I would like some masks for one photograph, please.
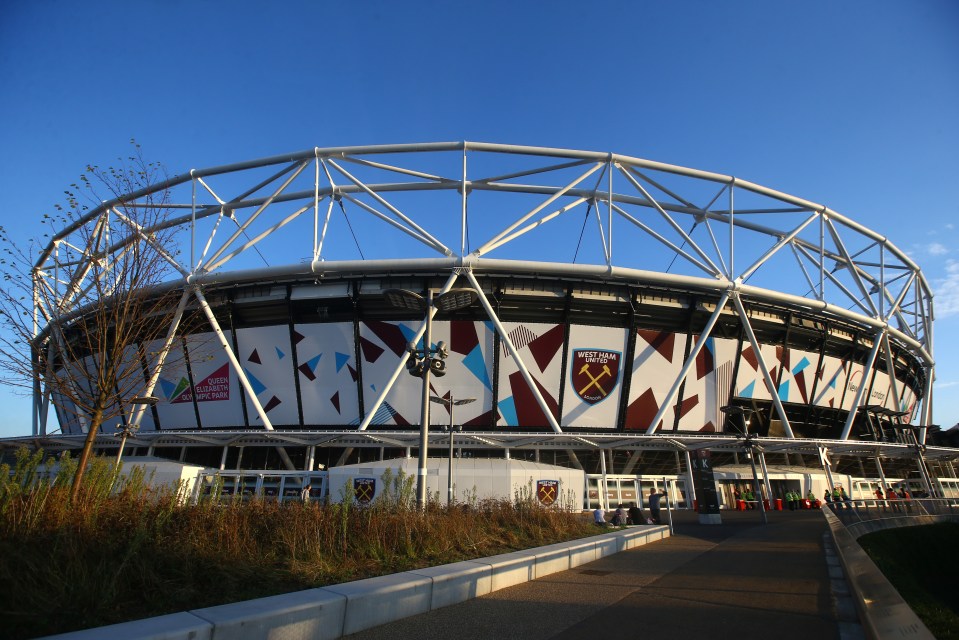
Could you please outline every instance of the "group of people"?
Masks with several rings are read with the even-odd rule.
[[[816,501],[815,496],[810,488],[805,498],[804,499],[800,491],[787,491],[784,496],[784,500],[788,505],[789,510],[799,510],[803,508],[803,501],[808,500],[810,504],[814,504]]]
[[[600,505],[593,511],[594,523],[599,526],[618,526],[648,524],[661,524],[660,516],[661,500],[664,495],[651,488],[648,498],[649,518],[644,518],[642,510],[636,503],[632,503],[627,510],[622,503],[613,513],[611,519],[607,522],[605,509]]]

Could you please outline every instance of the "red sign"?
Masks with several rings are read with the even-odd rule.
[[[196,398],[198,402],[230,400],[230,372],[228,364],[224,364],[218,369],[196,385]]]
[[[550,506],[556,501],[558,497],[559,481],[555,480],[537,480],[537,499],[546,506]]]
[[[585,402],[591,405],[598,403],[606,399],[618,384],[621,353],[614,351],[594,349],[578,349],[573,351],[571,374],[570,380],[576,394]]]

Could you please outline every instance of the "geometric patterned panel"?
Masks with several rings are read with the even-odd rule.
[[[289,326],[280,325],[264,327],[237,329],[238,358],[246,374],[251,377],[251,384],[271,423],[276,426],[285,425],[295,425],[299,423],[299,413],[296,398],[293,361],[289,354],[291,354]],[[252,406],[248,404],[248,413],[251,426],[262,426],[262,421]],[[252,385],[252,378],[260,381],[258,385]]]
[[[549,406],[554,407],[558,404],[563,349],[562,338],[564,326],[553,324],[502,322],[504,327],[532,378],[537,382],[537,386]],[[499,391],[498,426],[518,427],[531,426],[539,427],[547,425],[547,421],[513,358],[509,355],[503,340],[503,353],[500,358],[498,387]]]
[[[294,326],[294,347],[297,356],[300,396],[303,407],[304,425],[347,425],[360,420],[356,381],[353,373],[357,371],[354,353],[353,323],[349,322],[298,324]],[[292,371],[292,361],[289,366]]]

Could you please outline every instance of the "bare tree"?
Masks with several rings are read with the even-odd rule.
[[[0,228],[0,244],[5,252],[0,265],[5,280],[0,291],[0,312],[6,331],[0,333],[0,380],[42,399],[39,404],[42,420],[49,401],[57,407],[61,419],[87,432],[71,496],[76,497],[95,440],[106,420],[132,420],[133,410],[130,400],[152,389],[145,373],[161,354],[147,352],[151,344],[176,331],[178,288],[163,287],[173,274],[170,259],[176,252],[167,190],[155,188],[167,179],[162,167],[144,160],[139,145],[132,141],[134,152],[117,166],[104,169],[89,165],[79,183],[66,192],[67,204],[42,220],[51,227],[48,243],[35,240],[24,247]]]

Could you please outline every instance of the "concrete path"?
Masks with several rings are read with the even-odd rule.
[[[769,525],[762,526],[759,511],[723,513],[723,525],[699,525],[696,513],[677,513],[675,536],[529,583],[505,589],[483,597],[349,636],[350,640],[421,639],[564,639],[623,637],[647,640],[683,638],[728,638],[738,640],[780,640],[840,637],[823,549],[824,518],[818,511],[776,512],[769,514]]]

